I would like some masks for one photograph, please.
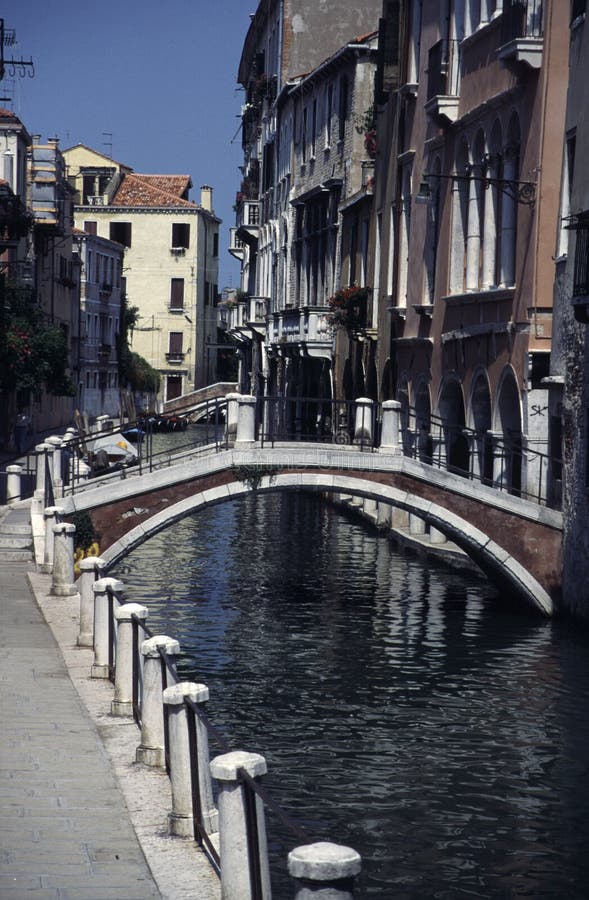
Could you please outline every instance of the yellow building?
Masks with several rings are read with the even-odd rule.
[[[188,199],[192,183],[189,175],[149,175],[136,173],[129,167],[79,143],[64,152],[69,180],[77,192],[74,224],[86,232],[118,242],[126,248],[123,286],[129,306],[139,308],[139,320],[133,332],[131,348],[147,360],[162,376],[159,404],[212,382],[216,366],[216,317],[215,304],[218,276],[218,232],[220,221],[212,210],[212,188],[202,186],[200,205]]]

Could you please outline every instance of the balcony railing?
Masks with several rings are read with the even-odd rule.
[[[501,20],[501,47],[498,54],[500,59],[525,63],[534,68],[541,66],[543,43],[543,0],[503,0],[503,8]]]
[[[276,344],[309,344],[331,346],[332,342],[332,329],[328,319],[329,309],[325,307],[301,307],[281,311],[274,314],[269,327],[269,342]]]
[[[170,351],[165,354],[167,362],[171,364],[177,363],[181,363],[185,358],[186,354],[181,351]]]
[[[459,41],[443,39],[430,47],[428,63],[428,84],[427,97],[428,101],[437,96],[458,96],[459,91],[460,75],[459,68],[460,56]]]
[[[237,203],[236,218],[236,227],[254,228],[257,230],[260,223],[260,205],[259,201],[254,201],[242,199]]]
[[[503,0],[503,8],[501,26],[501,41],[503,45],[520,38],[541,37],[543,33],[543,0]]]

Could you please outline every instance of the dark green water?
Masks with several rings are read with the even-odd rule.
[[[265,783],[275,798],[314,840],[331,840],[353,846],[364,857],[357,898],[589,897],[589,634],[575,626],[543,620],[504,605],[490,585],[398,552],[386,539],[308,495],[274,495],[233,501],[198,513],[149,540],[128,557],[115,573],[126,585],[126,599],[147,604],[151,629],[177,638],[191,659],[183,664],[183,675],[210,687],[209,714],[233,747],[263,753],[269,765]],[[286,852],[298,843],[268,818],[275,900],[292,896],[292,886],[284,876]]]

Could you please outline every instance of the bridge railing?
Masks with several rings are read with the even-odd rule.
[[[221,880],[223,895],[237,897],[247,896],[255,900],[271,900],[270,873],[267,849],[265,811],[270,811],[292,835],[312,853],[315,845],[303,828],[291,818],[261,784],[261,776],[266,773],[266,762],[262,755],[232,749],[222,732],[212,722],[203,708],[210,695],[206,685],[181,680],[176,666],[182,654],[178,642],[164,635],[154,633],[147,625],[148,609],[140,604],[123,602],[123,583],[110,578],[100,578],[91,583],[95,601],[93,637],[94,654],[93,677],[109,678],[116,685],[110,714],[121,716],[132,716],[141,730],[141,741],[136,752],[136,762],[165,768],[171,780],[172,809],[168,818],[170,834],[193,838],[206,854]],[[334,859],[329,860],[330,879],[319,867],[304,876],[308,882],[316,879],[323,888],[337,887],[342,878],[351,876],[349,870],[338,872],[338,845],[330,845],[334,850]],[[356,875],[360,868],[360,857],[350,850],[345,857],[357,856]],[[209,748],[211,744],[220,752],[212,760]],[[329,896],[344,898],[352,894],[335,892]],[[328,845],[321,843],[322,855]],[[293,877],[303,877],[292,870]]]
[[[412,407],[402,407],[401,412],[402,447],[405,455],[471,480],[532,502],[557,508],[560,504],[559,498],[550,486],[549,473],[558,471],[562,464],[560,460],[527,445],[520,433],[500,435],[485,429],[478,430],[459,425],[451,425],[441,418],[433,415],[425,416]]]
[[[258,397],[256,408],[256,436],[262,446],[272,446],[280,442],[310,442],[343,445],[352,444],[365,452],[377,448],[380,430],[379,405],[362,398],[352,401],[327,398],[297,397]]]

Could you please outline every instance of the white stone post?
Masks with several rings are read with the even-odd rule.
[[[110,609],[110,596],[113,596],[113,610],[120,604],[123,587],[123,583],[116,579],[108,577],[96,580],[92,587],[94,594],[94,662],[91,669],[91,678],[109,678],[109,654],[111,637],[109,625]],[[116,641],[113,622],[113,637]]]
[[[35,496],[42,501],[45,496],[45,459],[46,453],[50,448],[50,444],[42,443],[35,446],[36,458],[36,475]]]
[[[401,452],[400,427],[401,404],[399,401],[389,400],[382,403],[382,417],[381,440],[379,450],[381,452]]]
[[[354,444],[365,445],[372,446],[373,439],[372,416],[373,401],[368,398],[357,398],[356,403],[354,438]]]
[[[479,178],[479,167],[474,167],[474,177],[469,178],[468,187],[468,206],[466,248],[466,291],[478,291],[479,283],[479,266],[481,241],[480,212],[480,204],[481,182]]]
[[[64,508],[57,506],[45,507],[43,512],[45,523],[45,538],[42,571],[49,574],[53,572],[54,557],[55,535],[53,530],[53,526],[60,523],[64,514]]]
[[[227,410],[226,413],[226,440],[229,445],[232,446],[237,436],[238,420],[238,401],[241,394],[233,392],[226,395]]]
[[[62,455],[61,451],[63,446],[63,440],[57,436],[52,436],[46,439],[46,443],[52,448],[51,453],[51,468],[54,496],[61,496],[63,492],[62,463]]]
[[[144,622],[148,616],[148,608],[136,603],[128,603],[118,606],[114,611],[114,616],[117,622],[117,638],[115,668],[115,677],[114,698],[111,703],[111,714],[115,716],[133,716],[133,704],[134,676],[133,641],[133,616]],[[137,676],[139,680],[138,691],[138,700],[141,694],[140,683],[141,685],[140,657],[138,652],[137,664],[138,668]],[[140,637],[141,642],[143,638],[143,631]]]
[[[168,817],[170,835],[186,837],[194,835],[194,821],[192,801],[192,781],[190,744],[188,726],[188,717],[196,715],[186,705],[185,700],[189,699],[195,703],[205,702],[210,697],[206,685],[189,682],[180,682],[163,690],[163,701],[168,711],[168,726],[171,788],[172,792],[172,810]],[[214,807],[209,765],[208,742],[205,725],[196,717],[198,785],[204,827],[207,833],[212,833],[212,824],[216,825],[216,811]]]
[[[238,409],[238,416],[235,446],[251,446],[255,440],[255,417],[256,397],[248,395],[239,395],[237,399]]]
[[[172,668],[176,673],[176,657],[181,653],[178,641],[163,635],[156,635],[141,643],[141,652],[144,660],[143,667],[143,692],[141,706],[141,742],[136,751],[136,761],[152,767],[163,767],[165,763],[164,715],[162,696],[164,691],[161,649],[169,657]]]
[[[7,505],[11,506],[21,499],[21,478],[23,467],[19,465],[10,465],[6,467],[7,477]]]
[[[259,754],[240,751],[234,751],[214,758],[211,763],[211,774],[218,781],[219,826],[221,871],[221,888],[222,900],[251,900],[250,868],[251,864],[248,852],[246,805],[244,785],[239,782],[238,771],[243,768],[253,779],[264,775],[267,770],[265,758]],[[259,863],[262,885],[262,896],[269,899],[271,895],[264,814],[262,800],[256,795],[255,802],[260,858]]]
[[[309,900],[313,897],[322,898],[326,900],[349,900],[353,897],[354,879],[361,871],[361,857],[356,851],[348,847],[329,842],[318,842],[313,844],[297,847],[288,854],[288,872],[296,881],[295,900]]]
[[[398,507],[393,506],[392,513],[392,519],[391,524],[393,529],[405,529],[409,527],[409,515],[407,511]]]
[[[72,523],[63,522],[52,526],[54,540],[52,582],[51,593],[57,596],[68,596],[78,593],[74,580],[74,537],[76,529]]]
[[[95,601],[93,587],[95,581],[99,578],[106,564],[101,557],[87,557],[79,561],[80,575],[77,583],[80,599],[79,634],[77,640],[78,646],[87,647],[94,647],[94,605]]]

